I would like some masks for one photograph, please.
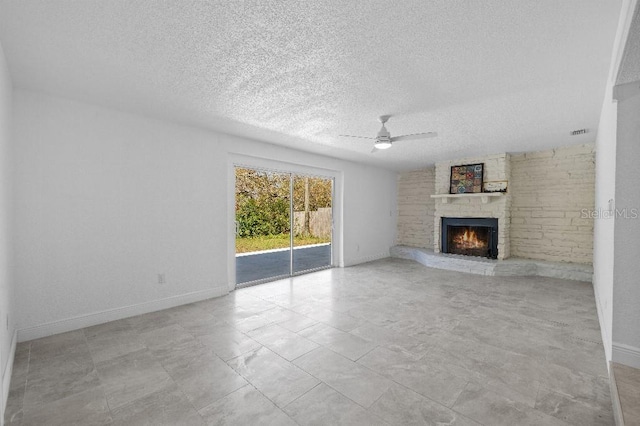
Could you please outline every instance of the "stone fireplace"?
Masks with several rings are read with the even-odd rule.
[[[475,194],[449,194],[451,166],[467,164],[484,163],[484,181],[510,181],[510,157],[507,153],[488,156],[455,160],[436,164],[435,173],[435,194],[431,197],[435,199],[433,250],[437,253],[444,252],[451,253],[454,247],[454,253],[472,256],[488,257],[501,260],[508,258],[510,253],[509,240],[511,209],[511,193]],[[456,219],[459,225],[455,225],[454,232],[463,232],[458,236],[460,243],[456,244],[445,227],[447,219]],[[483,219],[482,224],[470,225],[464,222],[470,223]],[[475,232],[475,242],[471,240],[470,231]],[[483,229],[469,229],[468,226],[476,226]],[[496,224],[489,227],[488,223]],[[467,230],[466,241],[464,234]]]
[[[594,219],[587,214],[594,209],[595,166],[593,145],[588,144],[558,148],[546,151],[467,157],[438,163],[433,167],[400,173],[398,183],[398,231],[397,244],[392,250],[392,256],[416,260],[426,266],[489,275],[539,275],[590,281],[592,272]],[[497,219],[498,226],[493,235],[497,250],[497,259],[505,262],[489,261],[483,241],[475,242],[465,224],[461,225],[457,237],[459,242],[453,256],[441,254],[450,250],[449,235],[443,243],[443,219]],[[507,193],[450,194],[451,166],[484,163],[483,174],[484,181],[508,181]],[[484,240],[488,235],[476,230],[475,240]],[[493,250],[490,257],[496,257]]]

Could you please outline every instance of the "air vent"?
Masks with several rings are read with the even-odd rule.
[[[577,129],[579,130],[574,130],[570,132],[570,135],[573,136],[582,135],[588,133],[588,129]]]

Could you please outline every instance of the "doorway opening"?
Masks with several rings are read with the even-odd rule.
[[[332,267],[333,199],[333,178],[318,176],[243,167],[235,167],[235,214],[236,236],[235,252],[236,268],[236,287],[243,287],[321,269]]]

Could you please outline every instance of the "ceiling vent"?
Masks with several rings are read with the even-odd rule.
[[[582,135],[588,133],[588,129],[577,129],[579,130],[574,130],[570,132],[570,135],[573,136]]]

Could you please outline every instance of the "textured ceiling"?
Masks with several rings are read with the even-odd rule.
[[[459,0],[349,1],[340,0],[288,1],[97,0],[93,1],[0,0],[0,37],[15,85],[121,109],[397,170],[415,169],[441,160],[476,154],[534,150],[593,141],[600,113],[621,0],[496,0],[476,2]],[[379,128],[378,115],[393,115],[387,126],[392,135],[432,131],[440,135],[433,139],[397,142],[391,149],[371,155],[371,141],[337,137],[341,134],[374,136]],[[570,129],[591,128],[587,136],[569,137]]]
[[[625,47],[624,54],[616,82],[616,84],[623,84],[640,81],[640,2],[636,9],[635,14],[630,26],[629,33]]]

